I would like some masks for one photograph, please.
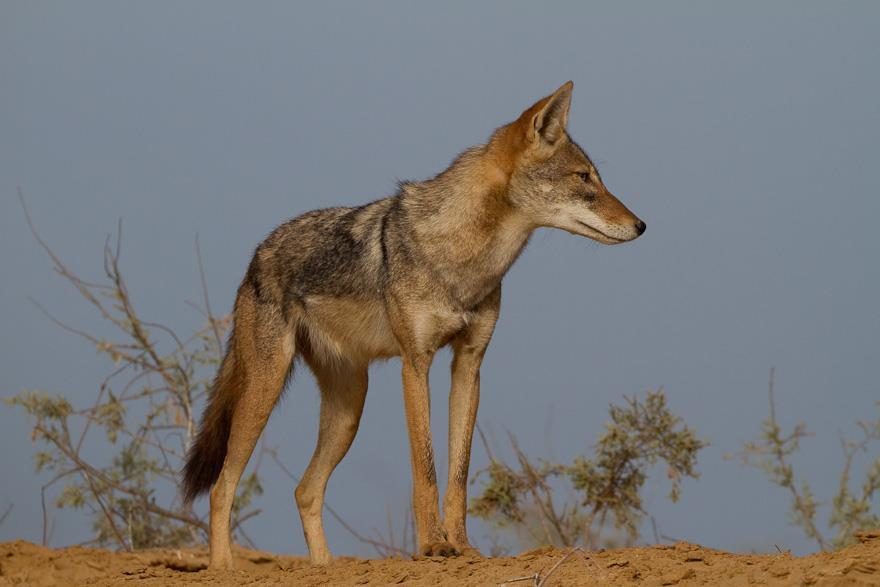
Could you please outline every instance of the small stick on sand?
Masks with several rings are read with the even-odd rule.
[[[532,580],[534,587],[544,587],[549,579],[560,566],[568,559],[577,552],[584,554],[583,547],[574,547],[559,560],[558,560],[545,576],[541,577],[541,572],[537,572],[532,575],[514,578],[505,581],[498,587],[506,587],[508,583],[523,581]]]

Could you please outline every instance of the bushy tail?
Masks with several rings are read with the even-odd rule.
[[[190,503],[198,496],[208,491],[219,477],[226,456],[233,415],[244,380],[242,376],[243,366],[237,361],[232,337],[227,345],[227,352],[221,364],[211,390],[195,441],[188,451],[183,472],[183,494],[185,503]]]

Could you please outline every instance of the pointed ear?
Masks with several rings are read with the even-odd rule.
[[[527,140],[532,143],[540,141],[550,145],[555,145],[563,136],[566,130],[573,88],[573,82],[569,81],[564,84],[551,95],[537,102],[522,115],[523,121],[526,125],[525,130]]]

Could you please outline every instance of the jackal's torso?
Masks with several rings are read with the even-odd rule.
[[[400,355],[400,348],[388,314],[390,306],[410,308],[414,328],[425,330],[426,346],[442,346],[449,338],[468,324],[476,307],[500,286],[501,279],[527,242],[531,227],[497,209],[497,201],[487,213],[485,201],[443,185],[451,179],[442,175],[421,184],[402,184],[399,194],[356,208],[333,208],[308,212],[278,227],[256,250],[245,281],[254,287],[260,298],[280,304],[305,348],[324,358],[342,357],[366,361]]]

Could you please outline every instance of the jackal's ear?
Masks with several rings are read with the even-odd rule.
[[[555,145],[563,136],[566,130],[573,88],[573,82],[569,81],[564,84],[551,95],[539,101],[523,114],[527,119],[526,136],[529,142],[542,141],[550,145]]]

